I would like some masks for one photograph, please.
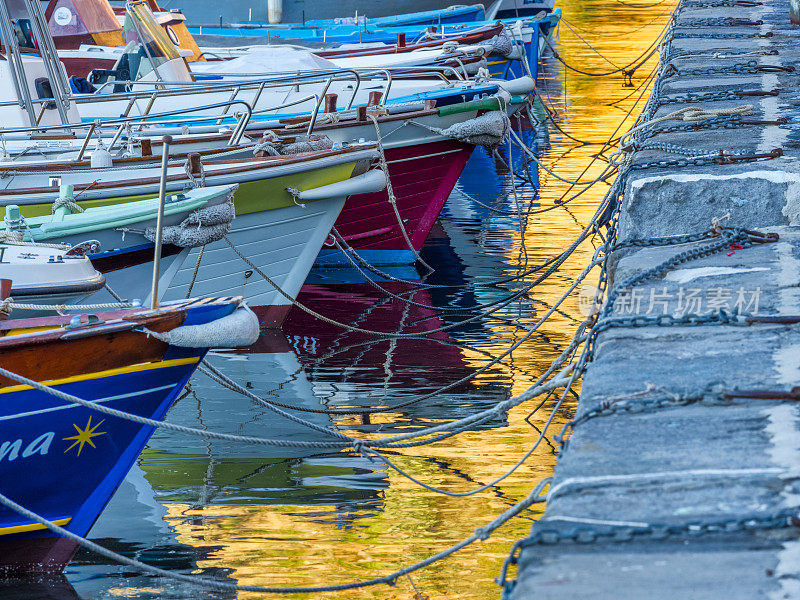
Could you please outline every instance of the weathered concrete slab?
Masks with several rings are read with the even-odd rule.
[[[800,163],[793,159],[777,159],[759,163],[756,170],[753,165],[741,165],[723,170],[690,170],[637,177],[631,177],[626,189],[623,211],[620,220],[620,242],[631,239],[674,235],[678,232],[697,232],[709,227],[713,218],[725,218],[741,227],[752,228],[785,225],[800,225]]]

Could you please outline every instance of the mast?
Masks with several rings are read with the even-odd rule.
[[[6,42],[6,56],[12,75],[12,80],[20,107],[26,110],[31,126],[35,126],[37,122],[36,114],[25,77],[18,41],[14,32],[7,0],[0,0],[0,33]]]
[[[70,123],[67,112],[69,105],[69,96],[71,92],[65,71],[60,61],[48,26],[41,9],[41,2],[37,0],[24,0],[30,16],[31,27],[39,44],[39,50],[50,80],[51,87],[62,124]]]

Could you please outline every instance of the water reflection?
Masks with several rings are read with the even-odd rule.
[[[324,315],[366,329],[388,332],[420,332],[449,327],[426,338],[390,340],[341,329],[294,310],[282,335],[266,335],[246,351],[214,353],[210,362],[263,397],[309,409],[303,415],[314,423],[357,435],[388,435],[468,415],[526,388],[563,348],[581,316],[571,301],[524,346],[467,383],[434,398],[389,411],[385,409],[475,373],[517,340],[555,301],[592,254],[592,245],[580,248],[563,269],[529,293],[488,316],[463,324],[466,308],[502,301],[536,276],[528,273],[521,282],[499,280],[518,276],[559,253],[588,221],[608,186],[601,184],[563,205],[578,190],[544,172],[539,177],[532,165],[513,181],[508,166],[521,167],[524,155],[505,149],[497,154],[475,151],[422,254],[436,270],[430,274],[410,268],[392,270],[390,275],[405,282],[378,280],[376,285],[415,304],[392,299],[354,270],[315,273],[299,299]],[[471,499],[443,497],[421,489],[381,465],[347,452],[244,446],[159,433],[151,443],[90,534],[93,539],[120,552],[178,572],[211,575],[249,585],[298,586],[338,583],[377,576],[424,558],[470,535],[479,526],[527,495],[535,481],[550,474],[555,461],[553,444],[544,444],[529,462],[500,486]],[[592,179],[605,168],[596,145],[581,145],[566,136],[595,143],[609,138],[635,100],[619,78],[592,78],[566,74],[556,60],[548,57],[538,87],[564,133],[547,121],[543,108],[533,111],[539,127],[521,130],[529,143],[537,143],[546,164],[565,178]],[[492,480],[516,462],[537,436],[548,414],[525,405],[463,434],[431,446],[405,450],[392,458],[403,468],[437,486],[462,492]],[[4,598],[226,598],[234,595],[202,591],[160,578],[137,574],[82,551],[62,579],[7,584],[0,591]],[[192,380],[192,391],[168,415],[172,422],[223,431],[292,440],[319,440],[323,434],[309,431],[199,375]],[[525,534],[538,512],[531,510],[499,530],[493,538],[414,575],[414,586],[427,597],[482,600],[499,596],[493,578],[510,545]],[[605,0],[559,3],[571,25],[615,63],[626,64],[651,42],[666,20],[666,6],[636,8]],[[605,70],[608,65],[565,30],[560,38],[561,53],[588,70]],[[342,594],[315,594],[314,598],[414,598],[414,587],[404,579],[394,588],[377,588]],[[345,408],[383,410],[368,417],[312,412]],[[635,76],[637,86],[647,73]]]

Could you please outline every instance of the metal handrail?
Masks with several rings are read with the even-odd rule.
[[[319,101],[320,95],[315,93],[290,102],[284,103],[280,105],[274,106],[256,110],[253,110],[253,115],[258,115],[283,108],[286,108],[300,104],[312,99]],[[279,114],[274,116],[280,116]]]
[[[9,10],[5,0],[0,0],[0,31],[2,31],[2,37],[7,40],[7,47],[10,47],[14,60],[8,60],[12,75],[12,79],[15,88],[17,101],[7,101],[9,106],[19,105],[21,108],[25,108],[31,123],[36,123],[36,116],[33,106],[32,100],[26,82],[19,71],[17,67],[21,65],[22,61],[17,38],[11,27],[11,20]]]
[[[221,102],[195,107],[179,109],[146,115],[139,115],[131,117],[122,117],[99,120],[102,125],[115,125],[123,123],[130,123],[157,118],[173,116],[223,107],[229,104],[241,104],[245,109],[248,117],[252,115],[252,110],[249,104],[242,100],[235,100],[231,102]],[[26,127],[1,128],[0,132],[4,135],[11,133],[32,133],[53,130],[73,129],[96,128],[98,120],[91,123],[85,122]],[[195,120],[218,120],[217,114],[212,116],[202,116]]]
[[[328,79],[324,87],[322,92],[319,96],[310,120],[309,125],[307,132],[307,135],[311,135],[313,129],[316,122],[319,111],[320,106],[327,92],[332,81],[332,79]]]

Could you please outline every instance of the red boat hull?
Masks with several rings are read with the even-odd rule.
[[[19,540],[0,542],[0,576],[4,577],[15,574],[35,572],[40,573],[57,573],[62,571],[71,560],[78,548],[78,544],[65,538],[42,538],[38,539]]]
[[[362,194],[349,197],[335,225],[340,235],[365,259],[374,265],[412,263],[415,257],[403,233],[404,227],[414,251],[418,252],[424,244],[449,195],[452,191],[475,146],[452,140],[384,150],[399,217],[399,222],[389,198],[388,189],[378,193]],[[338,249],[322,249],[317,265],[348,264]]]

